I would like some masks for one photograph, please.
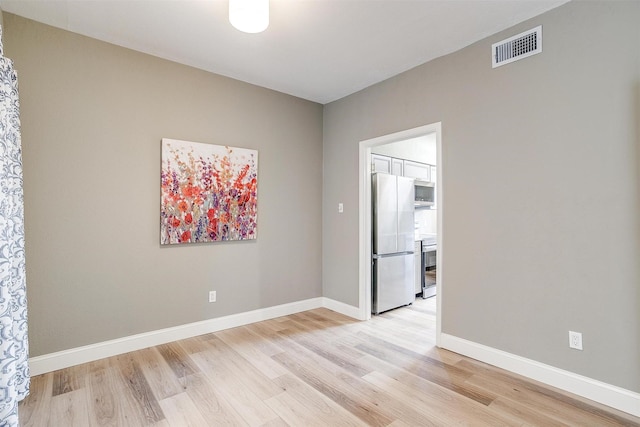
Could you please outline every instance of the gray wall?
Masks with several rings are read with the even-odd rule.
[[[303,100],[83,37],[5,13],[5,54],[14,60],[19,76],[23,146],[27,266],[31,355],[38,355],[158,329],[321,296],[322,106]],[[258,236],[257,241],[159,247],[160,163],[160,142],[162,137],[259,149]],[[208,290],[217,290],[218,303],[207,303]]]
[[[325,106],[324,129],[323,295],[356,306],[358,302],[358,215],[356,202],[340,216],[334,206],[340,201],[358,201],[358,143],[362,140],[441,121],[443,137],[444,230],[443,305],[443,332],[635,391],[640,393],[640,124],[640,2],[590,2],[574,1],[504,32]],[[544,53],[495,69],[491,69],[490,44],[542,24]],[[583,332],[584,352],[568,349],[568,330]]]

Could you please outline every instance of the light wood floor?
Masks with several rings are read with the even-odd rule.
[[[30,396],[20,404],[21,426],[246,426],[446,426],[459,425],[482,426],[562,426],[640,426],[640,419],[519,377],[476,361],[434,347],[435,303],[434,299],[418,300],[412,306],[384,313],[368,322],[359,322],[325,309],[319,309],[138,351],[34,377]]]

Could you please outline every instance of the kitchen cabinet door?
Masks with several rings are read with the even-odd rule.
[[[420,179],[426,181],[430,181],[431,165],[405,160],[404,163],[404,176],[412,178]]]
[[[391,157],[374,154],[371,155],[372,169],[372,173],[385,173],[392,174],[392,159]]]
[[[404,161],[401,159],[392,158],[391,161],[391,172],[393,175],[400,176],[404,176],[403,169],[404,171],[403,165],[404,167]]]

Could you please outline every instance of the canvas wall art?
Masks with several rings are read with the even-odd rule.
[[[162,160],[161,181],[161,244],[174,244],[257,239],[257,190],[258,154],[256,150],[169,139],[163,139],[161,153]]]

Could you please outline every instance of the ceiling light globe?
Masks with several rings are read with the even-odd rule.
[[[266,30],[269,24],[269,0],[229,0],[229,22],[238,30],[248,33],[258,33]]]

